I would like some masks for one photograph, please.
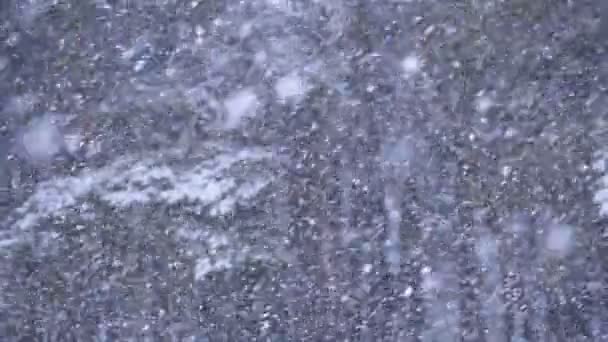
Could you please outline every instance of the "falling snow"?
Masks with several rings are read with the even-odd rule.
[[[608,211],[608,80],[605,35],[608,30],[608,8],[603,1],[449,1],[157,0],[1,0],[0,7],[0,341],[386,341],[457,342],[608,341],[607,271]]]
[[[476,102],[476,108],[478,112],[484,114],[494,106],[494,102],[489,96],[483,95],[478,98]]]
[[[418,56],[414,55],[409,55],[402,60],[401,65],[403,72],[405,76],[411,76],[415,74],[419,73],[422,67],[422,62]]]

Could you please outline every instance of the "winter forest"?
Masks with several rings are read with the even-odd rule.
[[[185,342],[242,341],[555,342],[608,341],[608,2],[599,0],[0,0],[0,341]]]

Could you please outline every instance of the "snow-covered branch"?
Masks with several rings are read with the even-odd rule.
[[[199,213],[204,212],[211,216],[225,215],[231,213],[238,204],[243,204],[255,196],[270,183],[270,178],[255,166],[270,158],[271,154],[265,150],[251,148],[239,150],[209,148],[201,154],[184,160],[173,160],[156,157],[152,154],[138,158],[132,156],[120,158],[107,166],[99,169],[86,169],[74,176],[55,178],[38,184],[33,193],[11,216],[7,225],[16,233],[32,229],[43,220],[65,215],[68,210],[76,209],[81,214],[85,214],[88,206],[87,199],[94,198],[114,208],[126,209],[135,204],[153,204],[157,203],[189,205]]]

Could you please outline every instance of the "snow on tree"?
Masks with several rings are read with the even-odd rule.
[[[264,172],[255,172],[255,166],[272,158],[272,153],[259,149],[247,149],[239,150],[223,149],[208,143],[199,153],[186,160],[157,159],[154,154],[139,156],[125,156],[119,158],[109,165],[95,170],[86,169],[74,176],[55,178],[38,184],[29,199],[16,209],[7,226],[15,228],[10,234],[17,236],[31,234],[44,222],[64,217],[76,211],[83,219],[98,220],[91,202],[101,203],[117,210],[134,206],[177,205],[191,212],[216,216],[231,215],[237,205],[245,205],[269,185],[271,181]],[[252,169],[254,173],[247,175],[248,170]]]

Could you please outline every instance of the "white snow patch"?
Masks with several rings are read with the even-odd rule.
[[[512,167],[508,165],[506,165],[502,167],[501,172],[502,176],[505,178],[509,177],[511,175],[512,171]]]
[[[504,132],[504,134],[503,134],[505,138],[512,138],[516,136],[519,133],[517,129],[512,127],[508,127]]]
[[[296,100],[301,100],[309,89],[307,82],[297,73],[293,72],[279,79],[275,84],[274,89],[278,96],[280,101],[286,101],[291,99]]]
[[[574,231],[573,227],[566,225],[555,225],[548,230],[545,241],[545,244],[547,251],[556,256],[560,257],[564,257],[570,252],[573,247],[575,242],[575,238]]]
[[[48,116],[44,116],[33,121],[24,131],[21,135],[20,140],[21,143],[24,148],[28,158],[35,162],[48,162],[64,148],[64,140],[62,134],[57,127]]]
[[[492,98],[489,96],[484,95],[479,97],[476,102],[475,107],[478,112],[484,114],[494,106],[494,102]]]
[[[409,298],[411,297],[414,291],[415,290],[411,287],[413,286],[408,286],[405,290],[402,295],[402,297]]]
[[[136,61],[133,67],[133,69],[135,72],[139,72],[143,70],[146,64],[146,60],[142,59]]]
[[[436,291],[441,289],[442,287],[442,282],[439,276],[434,273],[423,273],[422,276],[422,281],[421,288],[425,293]]]
[[[226,117],[223,123],[223,127],[226,129],[236,129],[243,122],[245,118],[250,117],[254,115],[260,103],[254,91],[250,88],[246,88],[235,92],[230,95],[225,99],[224,104],[226,111]]]
[[[412,54],[412,55],[407,56],[402,60],[401,65],[403,71],[406,77],[407,76],[411,76],[417,73],[421,70],[423,64],[421,60],[418,56]]]

